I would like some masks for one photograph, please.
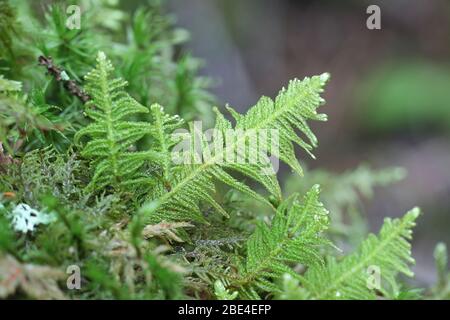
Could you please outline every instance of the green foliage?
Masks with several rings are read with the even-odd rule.
[[[157,155],[154,151],[138,152],[128,152],[128,148],[143,137],[148,129],[148,124],[141,122],[125,121],[127,117],[137,113],[145,113],[149,110],[141,105],[122,90],[127,83],[121,79],[111,79],[111,73],[113,69],[111,62],[107,60],[104,52],[99,52],[97,59],[97,67],[86,76],[86,90],[92,100],[86,107],[85,114],[95,121],[82,129],[75,134],[75,143],[83,136],[88,135],[91,139],[82,150],[81,154],[85,157],[93,159],[96,166],[96,170],[87,189],[101,189],[107,186],[112,186],[117,190],[126,185],[135,185],[139,183],[145,183],[145,177],[139,171],[146,161],[156,159]]]
[[[316,184],[300,202],[295,194],[291,200],[283,203],[279,206],[270,227],[264,223],[259,224],[247,243],[247,257],[244,265],[238,270],[239,278],[237,282],[243,297],[254,298],[259,298],[257,290],[274,293],[279,291],[278,287],[270,280],[279,278],[286,273],[298,278],[298,273],[288,267],[288,263],[296,263],[309,267],[321,265],[323,261],[320,252],[321,245],[329,245],[329,241],[323,237],[323,232],[328,228],[329,222],[328,212],[319,201],[319,188]],[[293,202],[289,208],[289,202]]]
[[[27,145],[25,149],[30,149],[34,147],[45,146],[53,142],[57,148],[62,143],[67,143],[67,138],[62,132],[67,125],[65,120],[55,117],[50,110],[57,109],[57,107],[46,104],[42,91],[36,90],[32,91],[30,97],[21,93],[22,87],[21,82],[5,79],[0,74],[0,140],[9,154],[13,155],[21,149],[23,149],[25,142]]]
[[[335,174],[322,170],[316,170],[308,171],[304,179],[299,179],[294,176],[289,177],[284,186],[287,194],[294,192],[302,192],[308,189],[315,182],[320,183],[323,189],[323,193],[324,201],[328,207],[332,208],[335,220],[341,220],[342,216],[349,207],[353,207],[358,205],[362,197],[368,199],[372,199],[376,187],[384,187],[399,181],[405,178],[407,172],[402,168],[384,168],[380,170],[375,170],[363,163],[356,168],[339,174]]]
[[[14,234],[12,229],[9,225],[9,222],[6,217],[6,211],[3,205],[0,204],[0,251],[2,252],[6,252],[13,253],[15,250],[15,243]]]
[[[188,33],[184,30],[174,28],[172,17],[165,13],[159,1],[150,1],[151,5],[139,8],[130,16],[118,8],[119,1],[99,1],[83,0],[72,2],[63,1],[45,6],[23,0],[1,1],[2,23],[0,27],[9,49],[1,50],[0,69],[6,78],[15,80],[20,79],[25,89],[36,88],[39,95],[39,107],[46,105],[45,117],[52,121],[56,119],[63,123],[57,123],[57,130],[42,133],[35,139],[29,139],[31,146],[26,140],[23,146],[32,149],[50,144],[54,145],[61,151],[67,150],[75,131],[86,125],[82,112],[83,106],[75,97],[68,94],[61,81],[50,81],[36,61],[38,55],[51,56],[55,64],[63,67],[67,78],[81,83],[84,75],[94,66],[98,50],[107,51],[108,55],[118,67],[116,74],[126,79],[133,79],[128,92],[145,106],[155,102],[163,103],[171,113],[177,113],[189,120],[200,115],[204,121],[211,121],[212,112],[209,107],[213,102],[213,98],[206,90],[210,85],[210,80],[197,75],[200,63],[176,47],[188,39]],[[69,29],[65,24],[70,14],[66,12],[67,6],[77,4],[81,6],[81,29]],[[149,121],[144,113],[138,116]],[[122,32],[124,26],[127,33]],[[44,137],[46,142],[42,143]]]
[[[450,273],[448,267],[448,254],[446,245],[443,243],[438,243],[435,248],[434,253],[437,275],[437,280],[436,284],[432,289],[432,299],[450,299]]]
[[[0,281],[0,298],[147,299],[370,299],[376,298],[401,299],[420,298],[422,294],[398,275],[412,275],[409,266],[413,261],[410,251],[411,230],[419,213],[416,208],[401,219],[386,220],[378,236],[367,235],[360,197],[371,198],[374,188],[398,181],[404,174],[401,169],[372,170],[366,166],[338,175],[322,171],[304,172],[297,159],[296,150],[310,155],[319,142],[310,127],[310,121],[325,121],[327,117],[316,110],[325,102],[321,96],[329,74],[292,80],[274,99],[263,97],[243,115],[228,107],[231,120],[213,106],[214,98],[207,90],[212,82],[198,75],[201,62],[184,51],[182,45],[188,38],[186,31],[175,28],[173,17],[166,14],[158,0],[127,14],[118,1],[77,1],[83,9],[81,30],[66,28],[66,2],[39,7],[29,1],[0,1],[0,67],[3,75],[0,79],[0,279],[11,277],[12,267],[24,270],[23,276],[10,286]],[[448,274],[445,249],[441,244],[436,250],[438,284],[423,294],[428,298],[448,298]],[[14,228],[15,208],[22,206],[31,216],[45,213],[55,218],[35,228]],[[79,290],[66,290],[64,272],[70,264],[80,266],[83,287]],[[296,173],[281,187],[272,162],[278,158]],[[374,290],[367,288],[367,267],[376,266],[381,270],[381,286]],[[212,138],[198,126],[194,119],[201,119],[206,128],[214,128]],[[357,246],[353,253],[345,254],[335,247],[347,248]]]
[[[0,53],[0,61],[5,60],[14,56],[12,48],[13,37],[15,36],[17,26],[16,25],[16,13],[10,5],[6,1],[2,1],[0,4]]]
[[[233,300],[237,298],[238,296],[238,292],[236,291],[230,293],[228,289],[226,289],[224,285],[220,280],[216,280],[216,281],[214,284],[215,294],[219,301],[220,300]]]
[[[74,77],[80,74],[85,74],[92,66],[96,52],[100,49],[101,39],[98,33],[85,32],[81,29],[71,29],[66,27],[67,17],[65,12],[66,7],[61,4],[55,4],[50,6],[45,14],[46,27],[38,39],[38,47],[43,55],[54,57],[59,64],[64,65],[69,74]],[[82,24],[86,22],[90,24],[90,20],[82,19]],[[87,11],[87,15],[92,14],[92,11]]]
[[[360,243],[367,234],[368,226],[363,214],[363,199],[372,199],[377,187],[385,187],[401,180],[407,175],[403,168],[384,168],[376,171],[365,164],[361,164],[357,168],[338,174],[333,173],[319,169],[308,171],[303,179],[293,176],[288,177],[285,183],[284,188],[286,194],[290,194],[294,192],[305,192],[313,185],[317,183],[322,187],[322,198],[325,205],[330,210],[331,220],[331,225],[329,231],[330,236],[336,241],[343,240],[354,246]]]
[[[5,192],[7,191],[14,192],[14,200],[27,203],[33,206],[38,206],[40,202],[40,196],[50,193],[54,194],[59,199],[71,204],[75,207],[86,209],[81,198],[82,194],[80,189],[83,185],[80,180],[84,178],[82,174],[84,167],[82,163],[76,158],[76,154],[70,152],[67,154],[59,154],[50,147],[44,149],[34,150],[26,153],[20,162],[16,162],[9,165],[7,169],[8,174],[0,176],[0,182],[1,190]]]
[[[155,290],[158,291],[159,299],[179,299],[183,298],[182,287],[182,278],[179,273],[175,272],[169,268],[162,261],[157,260],[159,258],[149,253],[145,258],[148,265],[149,270],[153,276],[157,280],[153,282],[156,287]]]
[[[269,97],[264,97],[245,115],[241,115],[229,107],[230,112],[236,121],[235,129],[216,108],[216,123],[215,127],[217,134],[212,146],[208,145],[205,136],[193,125],[188,136],[189,149],[179,153],[179,162],[187,161],[189,163],[174,168],[173,180],[170,184],[170,190],[164,190],[163,185],[157,188],[162,194],[154,192],[152,202],[142,208],[150,222],[158,222],[162,220],[185,220],[204,221],[198,205],[199,200],[206,202],[225,216],[229,216],[211,196],[215,191],[213,178],[235,189],[272,207],[272,204],[259,194],[255,192],[247,185],[239,181],[226,171],[235,171],[254,180],[262,185],[280,202],[281,196],[281,191],[273,169],[267,157],[262,156],[270,153],[290,165],[297,173],[302,174],[302,170],[296,159],[294,152],[294,142],[308,152],[317,144],[317,140],[306,122],[308,120],[326,120],[325,116],[316,112],[316,108],[323,104],[324,100],[319,96],[329,76],[325,75],[291,81],[287,89],[281,90],[274,102]],[[259,139],[257,144],[251,142],[258,130],[275,130],[278,140],[278,148],[271,148],[270,140],[275,138],[269,135],[269,139]],[[305,141],[298,136],[296,129],[303,133],[309,141]],[[202,149],[200,153],[192,149],[196,145],[195,138]],[[241,161],[228,160],[230,156],[234,159],[241,158]],[[242,152],[239,146],[246,146]],[[223,139],[230,135],[233,139]],[[253,158],[254,154],[258,155],[257,159]]]
[[[307,299],[307,295],[304,289],[300,285],[300,281],[296,278],[287,273],[283,275],[281,283],[279,293],[275,297],[275,299],[280,300],[303,300]]]
[[[368,268],[373,267],[376,273],[378,269],[382,282],[377,290],[385,297],[396,298],[399,293],[395,276],[400,272],[412,278],[413,274],[408,265],[414,262],[411,256],[411,246],[408,241],[412,238],[412,229],[415,225],[415,221],[421,212],[416,208],[409,212],[401,219],[386,219],[378,236],[371,234],[359,247],[355,252],[345,257],[340,262],[330,259],[325,267],[315,267],[308,270],[302,281],[311,298],[316,299],[374,299],[377,293],[369,285]]]

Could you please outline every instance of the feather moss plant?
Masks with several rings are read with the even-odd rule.
[[[157,152],[152,150],[141,152],[130,152],[126,149],[132,146],[149,131],[149,124],[145,122],[131,121],[125,121],[125,118],[138,113],[149,113],[148,109],[140,104],[126,93],[123,88],[128,83],[120,78],[114,79],[110,78],[113,68],[111,62],[107,60],[104,52],[99,52],[97,59],[97,67],[86,75],[86,91],[91,99],[86,106],[85,114],[94,121],[77,132],[74,137],[75,144],[85,135],[91,138],[81,152],[82,156],[93,159],[93,165],[96,169],[88,188],[98,190],[110,186],[118,190],[127,186],[134,186],[146,180],[139,171],[146,161],[157,158]]]
[[[386,219],[378,235],[364,233],[364,228],[348,227],[345,234],[342,218],[336,222],[326,207],[338,210],[341,218],[347,205],[359,196],[353,186],[370,190],[384,179],[379,172],[359,169],[342,177],[326,176],[331,186],[322,192],[313,174],[303,170],[294,154],[297,147],[309,156],[318,142],[309,125],[310,121],[326,121],[326,116],[317,111],[325,101],[320,97],[330,76],[325,74],[291,82],[273,99],[264,96],[244,115],[228,107],[232,122],[212,104],[203,78],[197,77],[192,57],[184,55],[178,60],[173,53],[182,33],[175,30],[156,2],[135,12],[129,21],[119,8],[105,8],[103,2],[91,2],[91,10],[122,18],[104,27],[94,14],[87,15],[84,33],[68,32],[58,24],[64,11],[54,6],[40,17],[30,16],[29,1],[1,2],[2,15],[9,17],[2,21],[1,45],[8,48],[1,61],[5,73],[0,78],[0,276],[0,298],[149,299],[396,299],[416,297],[448,297],[445,247],[440,245],[436,255],[440,281],[435,288],[418,295],[400,275],[412,276],[411,234],[420,210],[414,209],[400,219]],[[256,151],[275,157],[288,165],[308,188],[295,187],[285,196],[275,173],[265,157],[249,161]],[[220,133],[213,146],[190,120],[200,117],[211,122],[206,106],[215,114],[215,132]],[[51,37],[55,42],[34,44],[21,30],[29,28],[18,21],[45,25],[44,37]],[[253,145],[251,133],[260,129],[278,132],[278,149],[272,149],[268,139]],[[64,273],[73,265],[79,266],[81,280],[79,290],[68,290]],[[224,162],[213,149],[218,146],[227,154],[234,154],[240,144],[247,147],[240,162]],[[187,137],[199,137],[200,151],[190,148],[181,152],[177,146]],[[344,253],[334,243],[338,233],[340,243],[349,243],[354,249]],[[39,61],[54,79],[44,77],[43,70],[36,67],[37,55],[42,55]],[[120,39],[119,24],[125,24],[129,31],[127,39]],[[32,223],[43,215],[53,217],[48,223]],[[26,95],[31,86],[40,93],[36,95]],[[18,212],[22,222],[27,228],[17,228]],[[337,194],[345,195],[345,201],[333,200]],[[231,134],[232,140],[219,139],[226,133]],[[152,43],[146,41],[144,34],[152,34]],[[24,65],[18,65],[15,56],[21,56]],[[173,159],[190,159],[188,164]],[[92,46],[79,46],[83,43],[92,41]],[[17,37],[9,37],[13,29]],[[18,276],[10,270],[19,270]]]

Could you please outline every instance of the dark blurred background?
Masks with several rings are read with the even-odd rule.
[[[385,216],[399,216],[415,205],[423,209],[424,215],[420,218],[414,241],[415,271],[420,282],[430,282],[434,280],[433,249],[437,241],[450,242],[450,0],[389,0],[382,1],[342,0],[338,1],[258,0],[168,0],[170,9],[178,16],[178,25],[191,31],[192,37],[189,49],[197,56],[207,61],[203,73],[219,81],[213,91],[221,103],[228,103],[242,112],[253,105],[262,94],[272,96],[292,78],[330,72],[333,77],[325,93],[327,104],[321,111],[329,115],[329,122],[313,125],[321,143],[316,152],[317,160],[305,159],[309,168],[322,168],[335,172],[342,172],[364,162],[376,168],[387,166],[400,166],[407,169],[408,177],[403,181],[385,189],[379,189],[374,200],[366,206],[371,229],[378,230]],[[367,8],[372,3],[381,7],[381,30],[368,30],[366,26]]]

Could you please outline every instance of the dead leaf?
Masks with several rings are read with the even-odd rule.
[[[20,289],[31,298],[44,300],[51,299],[63,300],[67,298],[58,286],[58,281],[64,280],[66,278],[66,274],[58,269],[46,266],[41,266],[30,264],[22,264],[9,254],[5,256],[0,256],[0,298],[5,298],[13,294]]]
[[[160,237],[167,237],[169,241],[172,240],[178,242],[184,242],[176,233],[176,229],[181,228],[189,227],[193,227],[193,225],[187,222],[167,222],[163,221],[159,223],[152,225],[147,225],[143,230],[143,235],[146,239],[157,236]]]

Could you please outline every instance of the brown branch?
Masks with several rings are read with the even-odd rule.
[[[13,158],[11,156],[4,153],[3,145],[1,141],[0,142],[0,173],[4,173],[7,171],[6,168],[8,166],[14,162]]]
[[[39,65],[45,66],[47,70],[48,74],[52,75],[58,82],[62,82],[65,89],[69,91],[73,95],[77,97],[84,103],[88,102],[91,98],[83,89],[79,87],[75,81],[68,78],[67,74],[64,70],[57,66],[53,64],[53,61],[51,57],[39,56],[38,59]]]

